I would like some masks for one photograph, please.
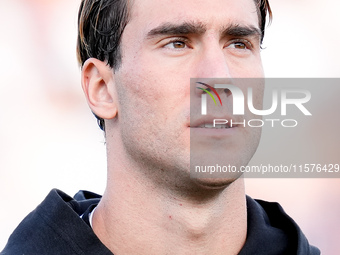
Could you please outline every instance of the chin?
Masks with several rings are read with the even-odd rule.
[[[195,177],[194,180],[196,184],[202,188],[209,189],[215,189],[215,190],[219,189],[223,189],[227,187],[239,178],[240,178],[240,175],[235,175],[233,176],[229,176],[226,178],[199,178]]]

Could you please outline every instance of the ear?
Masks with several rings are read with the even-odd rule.
[[[89,58],[84,64],[82,70],[81,78],[82,82],[82,87],[86,97],[88,103],[93,113],[100,117],[104,119],[112,119],[116,117],[117,113],[117,102],[115,99],[114,77],[113,70],[105,63],[99,60],[94,58]]]

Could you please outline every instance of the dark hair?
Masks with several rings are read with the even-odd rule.
[[[261,30],[262,34],[261,42],[262,44],[265,32],[265,27],[267,19],[267,13],[269,17],[268,19],[270,24],[272,17],[272,13],[271,8],[269,4],[268,0],[254,0],[257,8],[258,17],[259,21],[259,26]]]
[[[129,12],[130,8],[129,4],[131,0],[82,0],[81,3],[78,15],[78,28],[77,51],[78,62],[83,66],[84,62],[89,58],[93,57],[105,62],[113,69],[117,69],[121,63],[122,57],[121,59],[120,43],[123,32],[129,20]],[[269,15],[269,20],[271,20],[272,15],[268,0],[254,0],[257,8],[257,12],[259,19],[259,25],[262,32],[261,42],[262,42],[265,30],[266,18],[267,12]],[[105,120],[94,114],[97,118],[99,127],[105,131]]]

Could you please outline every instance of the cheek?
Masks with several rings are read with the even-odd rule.
[[[180,111],[181,106],[187,101],[189,105],[190,87],[190,81],[189,72],[182,69],[177,70],[179,66],[174,66],[169,63],[160,62],[156,60],[148,58],[145,56],[137,56],[131,64],[127,63],[126,67],[122,68],[118,81],[121,101],[130,101],[130,108],[136,108],[140,114],[156,114],[167,115],[171,116],[171,112],[176,111]]]
[[[230,66],[232,66],[233,73],[231,73],[231,76],[237,78],[242,78],[259,79],[264,78],[264,72],[260,55],[257,53],[246,59],[236,60],[240,62],[234,64]]]
[[[155,77],[156,73],[151,73],[141,67],[141,73],[135,69],[130,73],[121,74],[118,85],[118,94],[120,107],[118,115],[119,131],[123,145],[128,154],[135,159],[144,162],[162,164],[170,163],[174,162],[174,158],[183,157],[183,150],[189,146],[183,142],[183,124],[185,119],[181,114],[184,107],[181,99],[182,95],[175,90],[167,80],[162,77]],[[180,148],[178,154],[174,148]]]
[[[264,87],[265,79],[263,78],[256,78],[252,79],[246,79],[246,84],[245,103],[245,107],[247,110],[247,114],[249,114],[251,118],[257,117],[255,118],[262,117],[252,113],[250,110],[250,107],[255,109],[256,110],[263,110],[263,105]]]
[[[264,88],[264,79],[255,79],[255,85],[253,88],[253,104],[255,108],[260,110],[263,108],[263,104]]]
[[[146,136],[146,133],[153,135],[158,135],[163,132],[164,134],[166,128],[172,126],[177,122],[179,117],[184,110],[185,95],[181,90],[179,86],[179,80],[175,81],[171,76],[167,76],[161,71],[161,67],[157,68],[153,66],[155,64],[145,64],[146,62],[138,61],[142,64],[133,64],[133,68],[123,67],[117,75],[116,81],[120,108],[118,113],[121,126],[126,129],[134,128],[137,132],[130,130],[126,130],[123,132],[133,132],[139,137]]]
[[[169,74],[173,71],[164,61],[160,63],[156,59],[151,57],[150,54],[144,54],[141,52],[132,52],[133,57],[127,55],[125,59],[123,59],[123,64],[120,71],[119,78],[120,76],[119,83],[124,85],[119,89],[126,90],[127,94],[133,95],[136,99],[140,99],[149,103],[149,104],[160,99],[166,99],[167,91],[171,92],[174,88],[174,84],[177,84],[172,80],[173,76]]]

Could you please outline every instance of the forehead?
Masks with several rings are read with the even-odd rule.
[[[213,29],[222,26],[224,27],[231,23],[234,24],[259,27],[259,23],[256,6],[255,5],[254,0],[133,0],[131,5],[130,20],[129,25],[133,26],[141,32],[147,30],[149,30],[162,23],[198,22],[204,25],[208,29]]]

